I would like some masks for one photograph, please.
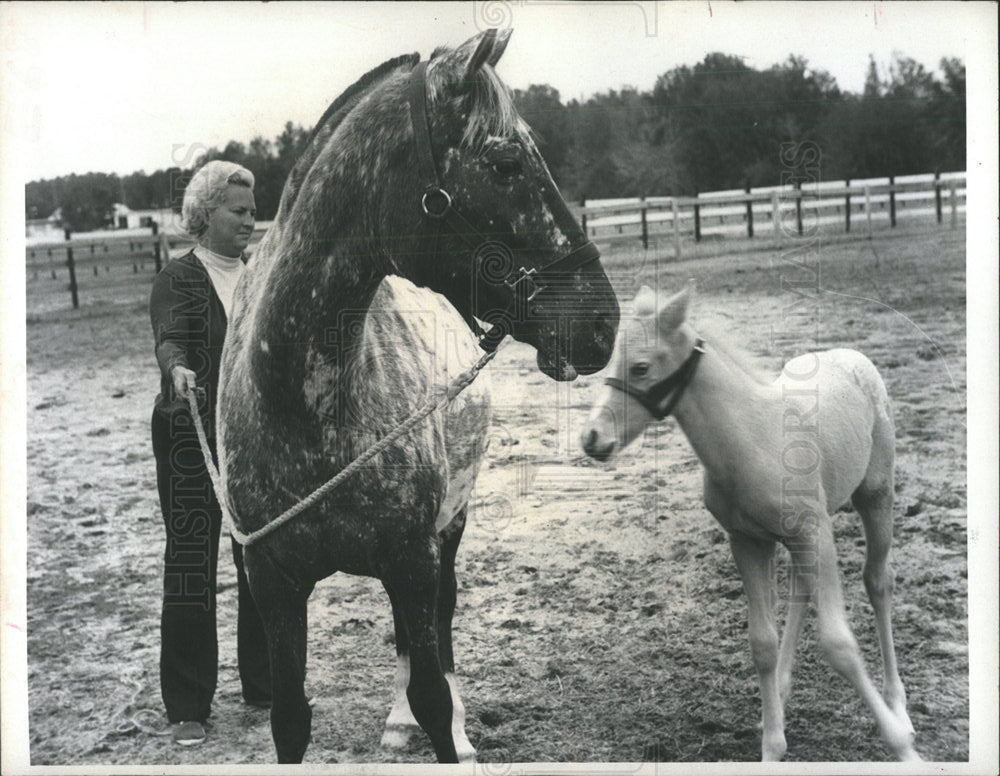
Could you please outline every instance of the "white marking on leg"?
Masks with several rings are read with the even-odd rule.
[[[397,655],[397,664],[394,685],[394,703],[385,724],[385,728],[381,741],[381,746],[393,749],[399,749],[407,746],[411,737],[421,730],[411,711],[406,693],[410,676],[409,655]]]
[[[452,734],[459,762],[475,762],[476,751],[466,735],[465,728],[465,708],[460,696],[456,679],[453,673],[446,673],[445,678],[449,685],[453,704]]]
[[[467,504],[478,473],[478,462],[460,470],[452,473],[448,487],[447,493],[438,513],[435,526],[436,531],[439,532],[448,526],[461,509]]]

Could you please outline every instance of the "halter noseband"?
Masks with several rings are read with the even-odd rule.
[[[433,154],[426,105],[426,76],[427,62],[421,62],[413,69],[408,85],[407,97],[414,134],[419,172],[424,186],[420,208],[427,219],[437,223],[433,255],[437,254],[439,241],[445,224],[471,248],[475,257],[485,250],[497,251],[512,257],[514,252],[505,242],[484,235],[463,215],[450,194],[443,186]],[[586,265],[599,260],[600,254],[593,242],[587,241],[572,251],[539,269],[522,267],[503,278],[501,283],[511,291],[511,300],[500,316],[505,317],[518,308],[522,309],[559,276],[567,275]],[[496,349],[506,332],[497,323],[488,331],[484,331],[471,319],[469,324],[478,330],[480,347],[488,352]]]
[[[627,381],[611,377],[604,379],[606,384],[632,396],[658,420],[663,420],[673,411],[694,374],[704,350],[705,342],[698,338],[691,353],[681,366],[665,378],[653,384],[647,389],[642,389],[632,385]],[[669,397],[667,404],[661,408],[661,403]]]

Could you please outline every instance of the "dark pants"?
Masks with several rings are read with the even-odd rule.
[[[218,649],[216,630],[216,573],[222,518],[194,429],[180,426],[186,418],[182,416],[173,422],[154,410],[152,421],[152,440],[157,469],[157,486],[166,529],[160,663],[161,692],[169,721],[204,720],[209,716],[217,681]],[[266,641],[262,621],[252,598],[243,565],[242,548],[231,539],[238,580],[237,656],[244,699],[259,702],[271,697]]]

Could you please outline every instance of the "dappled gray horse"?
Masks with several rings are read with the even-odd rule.
[[[506,333],[536,348],[538,368],[557,381],[601,370],[611,355],[620,310],[598,257],[564,204],[507,90],[493,70],[510,35],[489,30],[453,50],[436,50],[427,63],[410,54],[384,63],[342,94],[321,118],[310,145],[289,176],[275,222],[259,246],[236,292],[221,373],[218,428],[220,469],[234,521],[245,534],[260,528],[330,478],[397,425],[474,358],[469,329],[491,324],[481,343],[488,350]],[[311,711],[303,691],[306,657],[306,602],[315,582],[338,571],[377,577],[392,602],[399,659],[398,686],[407,688],[388,719],[387,744],[416,721],[428,735],[440,762],[474,755],[462,729],[462,707],[452,680],[451,620],[455,602],[454,560],[489,421],[487,393],[475,388],[395,442],[325,498],[245,550],[249,581],[267,629],[273,692],[271,725],[279,762],[300,762],[310,738]]]

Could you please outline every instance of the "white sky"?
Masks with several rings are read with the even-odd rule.
[[[456,45],[488,26],[512,26],[515,34],[497,70],[513,88],[544,82],[559,89],[564,101],[627,85],[649,91],[657,76],[678,65],[693,65],[713,50],[743,56],[751,67],[765,68],[793,54],[805,56],[812,66],[830,72],[843,90],[861,91],[870,53],[884,66],[896,50],[934,69],[943,55],[967,59],[967,48],[996,17],[993,4],[883,2],[871,3],[596,3],[494,0],[464,3],[0,3],[3,130],[16,143],[23,181],[91,171],[126,173],[189,164],[198,144],[221,146],[231,138],[245,142],[258,133],[273,140],[287,119],[311,127],[332,99],[366,71],[395,55],[418,50],[425,59],[438,44]]]

